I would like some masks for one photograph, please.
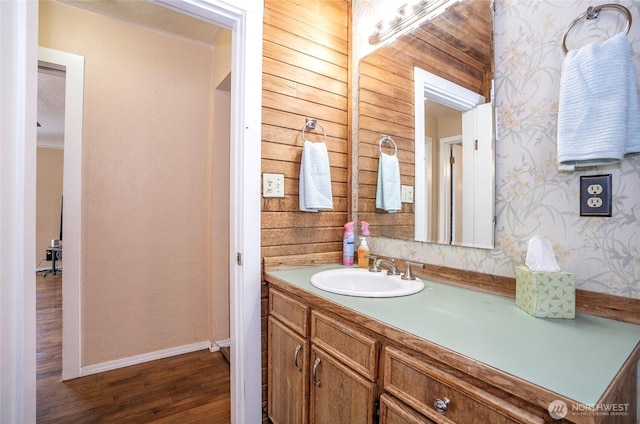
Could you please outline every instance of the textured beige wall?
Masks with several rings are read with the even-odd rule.
[[[211,245],[210,176],[213,51],[212,47],[93,14],[60,3],[40,2],[40,45],[85,56],[85,73],[83,151],[82,258],[82,366],[89,365],[173,347],[210,340],[212,324],[211,297]]]
[[[438,127],[439,131],[439,137],[443,138],[462,134],[462,113],[456,111],[444,115],[440,115]]]
[[[227,78],[231,71],[231,66],[232,34],[230,30],[224,30],[220,32],[215,41],[214,58],[213,83],[213,87],[218,88],[222,85],[225,85],[223,81]]]
[[[59,239],[61,198],[63,190],[62,185],[63,180],[62,175],[64,150],[60,149],[44,148],[37,148],[36,207],[36,267],[48,267],[52,264],[49,262],[44,262],[46,249],[51,245],[51,239]]]

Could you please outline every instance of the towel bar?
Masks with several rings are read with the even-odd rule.
[[[562,46],[565,56],[568,52],[566,45],[566,40],[567,36],[571,30],[578,22],[584,18],[588,20],[593,20],[598,18],[600,12],[604,9],[616,10],[625,15],[627,20],[625,29],[624,30],[625,34],[628,34],[632,23],[632,16],[629,10],[624,6],[616,4],[605,4],[598,6],[589,6],[586,12],[583,13],[573,20],[564,33],[562,40]]]

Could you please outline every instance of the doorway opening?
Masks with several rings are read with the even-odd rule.
[[[227,362],[231,363],[230,318],[229,264],[230,224],[229,220],[230,200],[230,186],[228,182],[230,173],[231,113],[232,94],[231,89],[231,71],[226,76],[215,88],[214,105],[214,128],[212,154],[213,165],[212,170],[212,256],[213,296],[212,300],[213,314],[213,339],[220,349]]]
[[[52,215],[59,219],[58,236],[49,239],[47,235],[50,230],[43,229],[43,233],[36,237],[40,250],[48,243],[55,244],[53,239],[64,239],[64,247],[59,240],[58,249],[51,249],[53,255],[63,251],[65,260],[64,273],[62,277],[62,307],[64,311],[62,329],[62,380],[79,377],[81,364],[80,329],[80,300],[81,176],[83,107],[84,84],[84,57],[47,48],[40,47],[38,55],[40,68],[49,87],[38,87],[38,120],[40,124],[38,138],[39,144],[37,158],[37,164],[49,167],[55,164],[59,178],[53,188],[49,187],[54,178],[44,177],[49,186],[37,188],[45,192],[41,199],[45,199],[55,189],[53,196],[59,198],[60,209],[55,208],[54,213],[44,204],[40,203],[41,208],[36,207],[37,214]],[[52,154],[52,147],[58,151]],[[41,256],[43,252],[36,250]]]
[[[108,122],[108,107],[99,120],[99,110],[90,99],[106,94],[96,88],[96,84],[107,84],[101,70],[96,70],[95,66],[102,58],[90,53],[91,61],[86,63],[93,76],[91,80],[84,80],[92,94],[85,106],[89,112],[86,130],[91,138],[92,151],[83,155],[92,163],[90,172],[78,179],[86,184],[84,190],[90,194],[91,201],[83,203],[83,219],[78,221],[85,230],[90,229],[83,239],[82,251],[78,246],[78,256],[71,257],[65,246],[65,258],[81,260],[83,264],[82,278],[92,281],[93,287],[108,280],[97,275],[106,275],[98,271],[103,262],[111,262],[110,273],[120,272],[119,276],[126,279],[128,272],[117,270],[124,268],[123,259],[117,255],[117,251],[125,251],[127,246],[138,245],[147,247],[147,241],[155,240],[153,234],[165,234],[164,239],[193,240],[204,248],[205,234],[212,218],[207,216],[215,209],[216,215],[224,218],[224,224],[219,227],[226,230],[225,243],[220,243],[221,239],[216,237],[213,247],[219,247],[220,251],[203,249],[184,259],[176,261],[176,267],[185,261],[200,262],[196,267],[189,266],[185,272],[189,275],[194,268],[198,268],[198,274],[190,277],[176,274],[175,276],[165,278],[183,281],[202,281],[202,276],[206,277],[208,263],[217,261],[210,274],[216,275],[216,282],[223,282],[225,288],[215,291],[224,291],[224,297],[217,293],[215,297],[223,297],[227,308],[214,308],[216,314],[224,313],[224,317],[211,318],[211,322],[221,320],[226,328],[223,334],[212,334],[214,330],[208,327],[205,335],[202,328],[208,324],[204,316],[205,308],[203,304],[205,292],[214,289],[207,287],[188,285],[199,292],[197,305],[189,310],[198,315],[199,335],[195,343],[184,343],[176,349],[169,349],[165,352],[161,349],[147,348],[153,353],[134,356],[123,354],[112,354],[112,358],[124,358],[123,362],[117,359],[109,361],[94,359],[101,357],[86,346],[95,346],[97,339],[84,329],[84,340],[80,346],[80,332],[76,333],[77,339],[78,362],[74,362],[70,373],[63,376],[63,380],[126,365],[135,362],[143,362],[160,356],[176,354],[186,349],[203,349],[202,341],[212,340],[214,348],[219,340],[229,342],[229,260],[229,238],[228,234],[230,210],[228,190],[230,174],[229,156],[230,130],[230,100],[226,101],[225,123],[219,126],[226,128],[223,132],[224,137],[220,140],[211,140],[212,114],[210,114],[211,100],[211,78],[216,76],[215,52],[212,44],[221,29],[208,23],[198,21],[185,17],[179,13],[156,5],[145,5],[147,17],[157,15],[164,18],[169,17],[174,24],[179,21],[180,25],[164,29],[165,21],[158,19],[156,23],[146,20],[144,24],[136,22],[136,15],[130,16],[131,9],[120,9],[115,5],[115,10],[103,9],[104,4],[97,4],[98,10],[89,10],[104,16],[95,22],[110,27],[117,26],[122,32],[123,21],[132,24],[123,26],[136,27],[137,33],[150,34],[149,39],[138,43],[138,50],[154,50],[158,52],[155,56],[162,56],[162,51],[168,47],[163,46],[170,38],[177,41],[168,43],[184,45],[191,52],[207,52],[206,57],[191,64],[188,68],[193,75],[197,76],[196,80],[203,84],[197,87],[207,87],[204,91],[195,87],[190,78],[188,84],[177,91],[166,85],[174,81],[178,84],[185,84],[186,77],[170,79],[175,71],[172,64],[164,71],[156,72],[164,61],[158,61],[155,66],[143,67],[138,70],[145,75],[135,74],[136,67],[132,73],[119,74],[123,84],[131,84],[131,81],[138,81],[135,85],[141,89],[137,98],[129,97],[126,90],[122,92],[115,90],[108,93],[123,98],[120,108],[129,111],[127,115],[138,116],[137,120],[126,121],[126,116],[121,116],[119,121],[101,125],[102,122]],[[70,285],[77,286],[76,294],[79,294],[81,284],[79,278],[69,282],[66,272],[63,276],[64,307],[65,315],[68,315],[66,306],[72,302],[77,304],[76,310],[85,310],[82,320],[86,320],[81,327],[95,327],[95,317],[92,325],[89,317],[87,321],[87,311],[95,310],[95,294],[92,298],[89,290],[83,290],[84,295],[82,308],[79,297],[67,296],[67,289]],[[145,214],[145,220],[149,221],[156,217],[150,207],[160,202],[157,210],[164,210],[166,214],[152,221],[156,224],[147,231],[136,235],[135,228],[131,228],[130,237],[122,236],[122,228],[128,228],[126,222],[119,219],[123,212],[132,220],[141,213]],[[222,169],[215,183],[211,181],[202,185],[198,195],[189,180],[175,179],[181,175],[192,179],[196,177],[200,180],[211,177],[207,167],[214,170]],[[154,242],[149,245],[159,258],[166,257],[166,251],[183,256],[188,255],[187,249],[176,250],[175,245],[169,247]],[[162,187],[163,196],[148,194],[148,200],[138,203],[134,197],[156,192],[159,178],[163,181],[183,181],[182,189],[175,183],[168,187],[163,182]],[[154,163],[161,157],[169,168],[174,162],[179,164],[174,173],[155,175]],[[100,220],[91,220],[95,216],[102,216],[111,222],[100,227],[103,235],[99,244],[89,234],[96,234],[95,222]],[[164,104],[156,108],[151,104],[155,100],[141,101],[144,95],[152,95],[157,92],[165,93],[166,98],[157,98],[155,102]],[[220,196],[206,192],[208,187],[217,187],[220,186],[228,187],[223,201]],[[181,92],[191,93],[195,90],[201,92],[195,105],[203,105],[198,111],[194,106],[189,107],[193,97],[186,101],[187,94]],[[73,7],[59,6],[71,19],[84,13]],[[109,232],[120,231],[121,236],[117,243],[106,237],[105,229]],[[142,269],[149,266],[149,260],[140,255],[136,269]],[[145,87],[153,85],[157,79],[164,89],[150,92]],[[132,167],[127,161],[127,156],[138,157],[138,167]],[[67,339],[63,344],[63,361],[67,363]],[[149,106],[152,110],[157,111],[157,115],[151,116],[145,112],[145,106]],[[100,46],[100,35],[84,37],[93,40]],[[82,152],[81,144],[77,144],[77,150],[71,145],[68,150],[74,152]],[[98,165],[95,160],[96,150],[103,152]],[[166,225],[168,217],[176,215],[173,225]],[[213,151],[210,163],[202,152]],[[125,160],[124,166],[108,166],[104,164],[116,162],[121,163]],[[129,177],[118,178],[118,174],[131,170]],[[206,199],[213,198],[211,210],[207,210]],[[175,155],[182,148],[184,152],[189,151],[189,146],[194,153]],[[179,290],[175,284],[170,288],[158,293]],[[227,78],[227,96],[230,97],[230,78]],[[224,154],[218,154],[217,146],[224,145]],[[128,69],[132,66],[142,66],[134,61],[129,65],[122,65]],[[190,107],[191,113],[187,119],[183,109]],[[198,22],[200,30],[196,33],[190,32]],[[96,209],[111,212],[104,215],[96,214]],[[106,302],[114,299],[105,299],[103,292],[98,302]],[[162,331],[163,325],[157,325],[150,330]],[[143,144],[143,139],[151,137],[154,142]],[[80,216],[80,202],[71,202],[78,208],[77,212]],[[67,328],[65,319],[63,335],[71,333]],[[230,57],[226,57],[221,63],[230,65]],[[227,55],[231,54],[231,39],[230,35]],[[182,302],[193,302],[192,298],[185,297]],[[152,153],[157,153],[152,161],[147,161]],[[137,297],[146,302],[147,297],[142,294]],[[174,300],[179,301],[180,292],[176,292]],[[105,245],[120,247],[104,250]],[[220,115],[223,108],[218,107],[215,112]],[[154,263],[150,266],[157,268],[163,264]],[[83,367],[79,358],[90,365]],[[94,261],[94,257],[101,257],[104,261]],[[53,66],[65,67],[64,63],[54,64]],[[113,106],[117,108],[117,102],[107,102]],[[193,212],[192,206],[198,208],[199,213]],[[152,35],[163,31],[166,35]],[[65,210],[72,207],[65,202]],[[176,153],[166,155],[170,149]],[[127,203],[126,212],[121,208]],[[45,18],[51,15],[44,11]],[[83,49],[82,44],[74,48]],[[226,269],[226,273],[220,273],[221,269]],[[154,116],[163,117],[156,121]],[[114,130],[121,126],[121,132]],[[129,141],[118,143],[119,139]],[[83,5],[91,9],[95,6]],[[126,135],[130,130],[134,135]],[[99,97],[105,100],[111,97]],[[193,225],[202,225],[196,229]],[[64,168],[68,167],[65,159]],[[168,132],[173,135],[164,136]],[[183,206],[185,201],[191,202]],[[182,238],[181,234],[189,234]],[[180,128],[185,131],[178,133]],[[69,74],[67,80],[73,77]],[[189,122],[185,128],[184,122]],[[118,196],[124,191],[124,196]],[[64,48],[64,41],[60,45]],[[193,158],[197,162],[190,162]],[[181,73],[186,70],[182,67]],[[129,351],[136,352],[135,348]],[[112,88],[118,87],[117,83]],[[200,129],[193,130],[196,126]],[[151,201],[151,206],[146,206]],[[146,224],[142,221],[139,225]],[[75,114],[69,113],[69,117]],[[104,195],[110,191],[110,195]],[[206,346],[211,345],[207,341]],[[100,78],[98,83],[96,78]],[[124,190],[129,187],[129,191]],[[146,277],[151,281],[151,277]]]
[[[37,134],[36,202],[36,272],[44,276],[51,274],[56,275],[62,271],[63,209],[64,118],[64,102],[65,96],[66,74],[64,70],[49,67],[44,63],[40,63],[38,67],[38,109]],[[51,262],[46,266],[41,266],[47,262]]]
[[[232,422],[257,422],[260,418],[260,381],[254,378],[260,374],[260,317],[254,312],[260,307],[260,246],[259,239],[260,207],[259,200],[261,105],[255,94],[261,91],[261,41],[262,5],[254,2],[242,2],[232,6],[225,2],[209,1],[171,1],[155,0],[170,7],[232,29],[234,34],[232,61],[234,70],[238,71],[232,83],[237,100],[232,108],[232,203],[235,213],[230,219],[232,232],[231,291],[231,312],[235,318],[231,324],[231,339],[237,349],[233,356],[243,355],[231,368],[236,381],[232,385]],[[9,280],[8,288],[2,293],[24,292],[28,295],[23,298],[16,297],[16,307],[7,309],[9,335],[21,335],[14,340],[10,339],[8,355],[2,359],[3,369],[15,369],[15,394],[2,398],[7,401],[9,416],[34,418],[35,405],[34,390],[35,360],[34,323],[31,313],[36,305],[31,286],[35,249],[30,247],[35,237],[35,228],[29,224],[29,218],[35,218],[35,179],[28,173],[16,172],[17,181],[3,183],[11,209],[5,227],[16,229],[8,237],[16,247],[16,265],[7,267],[10,276],[14,274],[20,278]],[[8,116],[16,117],[8,127],[4,134],[8,136],[1,150],[10,154],[19,152],[15,166],[4,160],[10,170],[35,170],[36,115],[37,71],[19,61],[14,64],[7,63],[7,84],[18,88],[17,93],[24,101],[14,103],[15,97],[3,98],[2,106],[7,106]],[[16,39],[15,52],[35,63],[37,58],[38,20],[38,3],[26,3],[2,10],[16,17],[15,25],[3,26],[0,32],[8,39]],[[65,252],[65,276],[69,276],[69,253]],[[68,250],[69,235],[65,225],[65,243]],[[246,259],[236,264],[235,257]],[[65,197],[65,210],[69,200]]]

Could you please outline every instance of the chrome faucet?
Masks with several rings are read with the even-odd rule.
[[[407,261],[406,264],[405,269],[405,273],[402,274],[401,279],[406,280],[415,280],[416,278],[415,276],[412,272],[412,267],[417,267],[423,269],[425,268],[424,264],[411,262]]]
[[[374,269],[370,269],[370,271],[376,272],[380,272],[381,271],[380,266],[382,265],[386,265],[388,269],[387,274],[388,275],[400,275],[400,272],[397,271],[395,264],[393,261],[389,261],[382,259],[376,259],[373,266]]]
[[[370,259],[371,259],[368,270],[371,272],[378,272],[380,271],[377,267],[375,263],[378,258],[378,256],[371,254],[365,254],[364,257]]]

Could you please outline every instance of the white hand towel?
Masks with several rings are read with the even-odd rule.
[[[379,160],[376,199],[376,208],[383,209],[389,213],[393,213],[401,210],[401,186],[399,164],[397,155],[392,156],[381,152]]]
[[[560,87],[557,142],[558,164],[560,170],[574,170],[579,167],[603,165],[620,162],[625,154],[640,152],[640,109],[630,48],[625,33],[619,33],[600,45],[592,44],[569,52],[563,64]]]
[[[302,153],[300,170],[299,187],[300,210],[308,212],[317,212],[320,210],[329,210],[333,208],[333,204],[331,186],[331,180],[329,160],[326,143],[322,142],[315,143],[305,140]]]

